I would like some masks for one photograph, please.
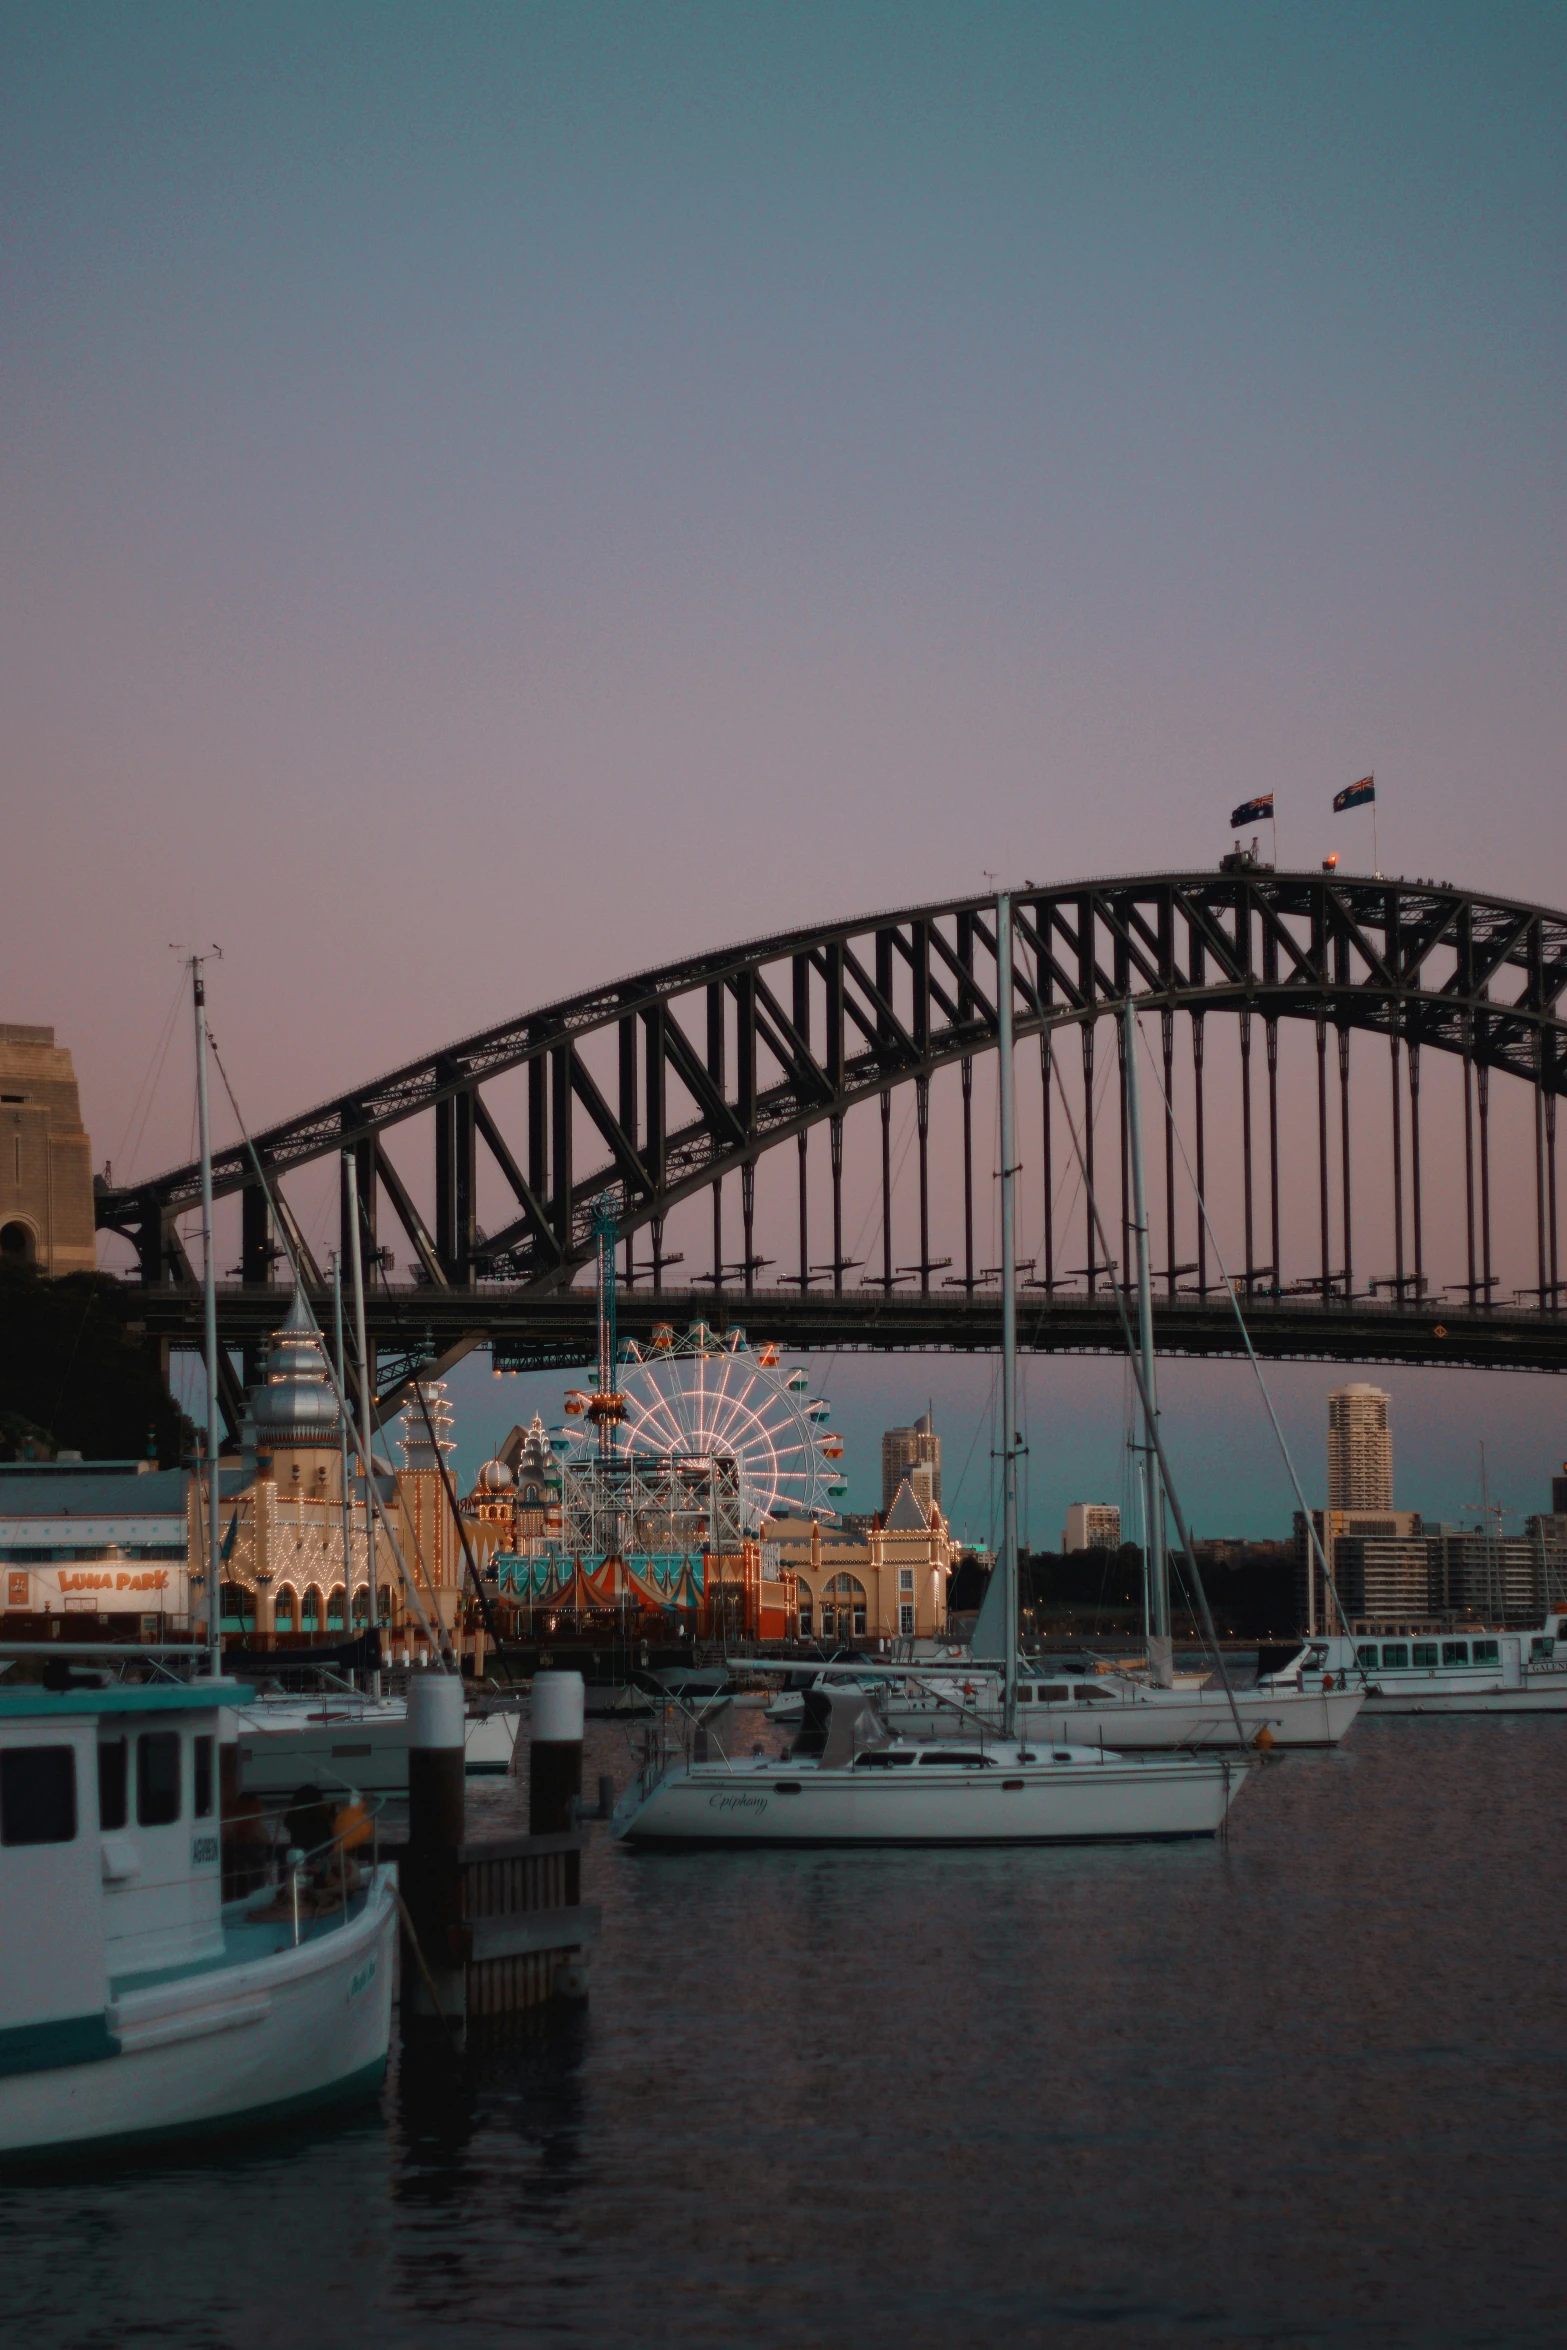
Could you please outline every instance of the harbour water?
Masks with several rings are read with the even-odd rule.
[[[1272,1764],[1239,1799],[1225,1844],[1042,1852],[629,1856],[595,1830],[582,1888],[605,1912],[588,2009],[459,2068],[438,2052],[397,2066],[380,2101],[333,2125],[219,2150],[0,2185],[0,2262],[7,2336],[20,2344],[238,2350],[558,2343],[945,2345],[1000,2341],[1066,2344],[1536,2345],[1567,2337],[1567,2017],[1560,1834],[1567,1807],[1567,1746],[1559,1720],[1362,1721],[1341,1751]],[[524,1824],[526,1777],[469,1790],[474,1829]],[[585,1775],[629,1772],[625,1734],[590,1725]]]

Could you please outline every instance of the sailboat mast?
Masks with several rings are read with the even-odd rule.
[[[350,1476],[349,1424],[346,1409],[339,1411],[340,1449],[340,1489],[344,1566],[343,1630],[345,1642],[353,1637],[352,1579],[352,1498]],[[333,1252],[333,1275],[334,1342],[338,1387],[345,1400],[347,1393],[344,1326],[340,1252]]]
[[[1173,1673],[1168,1564],[1164,1535],[1163,1496],[1150,1417],[1158,1413],[1152,1319],[1149,1241],[1137,1052],[1138,1035],[1134,1010],[1129,996],[1122,1012],[1137,1270],[1139,1355],[1142,1371],[1140,1399],[1144,1397],[1142,1459],[1150,1670],[1159,1686],[1171,1686]]]
[[[342,1154],[349,1204],[349,1252],[359,1373],[360,1441],[363,1472],[367,1547],[368,1655],[373,1661],[379,1654],[379,1624],[375,1533],[372,1517],[372,1417],[374,1374],[367,1347],[363,1261],[360,1227],[361,1210],[356,1163],[352,1152]],[[379,1664],[372,1662],[368,1677],[369,1695],[381,1696]]]
[[[1013,945],[1011,895],[1001,891],[996,900],[1001,1174],[1002,1384],[1002,1544],[1000,1565],[1003,1578],[1005,1641],[1004,1655],[1003,1734],[1009,1739],[1016,1736],[1019,1600],[1017,1515],[1016,1291],[1014,1188]]]
[[[213,1190],[208,1085],[208,1047],[203,956],[192,955],[203,1247],[204,1342],[207,1396],[207,1640],[209,1673],[216,1679],[222,1671],[219,1522],[220,1518],[217,1325],[213,1217]]]

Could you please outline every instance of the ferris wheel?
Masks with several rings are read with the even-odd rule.
[[[767,1516],[832,1516],[848,1488],[841,1468],[843,1440],[826,1425],[831,1406],[823,1399],[810,1397],[808,1373],[782,1364],[775,1344],[750,1345],[741,1329],[717,1332],[698,1322],[682,1334],[659,1324],[646,1347],[632,1341],[622,1347],[618,1381],[626,1412],[617,1436],[617,1451],[735,1461],[743,1523],[751,1531]]]

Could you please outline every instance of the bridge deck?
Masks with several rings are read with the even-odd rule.
[[[1247,1322],[1258,1356],[1274,1360],[1465,1366],[1553,1372],[1567,1371],[1567,1314],[1514,1305],[1475,1310],[1462,1301],[1387,1302],[1257,1294],[1247,1307]],[[921,1294],[784,1289],[719,1291],[706,1288],[621,1291],[616,1312],[621,1336],[647,1342],[656,1324],[707,1320],[719,1331],[735,1325],[792,1350],[989,1351],[1000,1347],[1000,1296],[996,1288]],[[447,1367],[475,1347],[492,1346],[502,1367],[518,1369],[585,1364],[595,1353],[595,1303],[588,1288],[529,1293],[511,1284],[479,1283],[466,1288],[379,1287],[367,1301],[368,1334],[383,1356],[397,1359],[399,1377],[427,1358]],[[1024,1290],[1019,1298],[1019,1343],[1034,1352],[1118,1353],[1123,1345],[1113,1293],[1042,1295]],[[1245,1353],[1232,1309],[1223,1290],[1154,1301],[1155,1341],[1161,1353],[1222,1358]],[[165,1346],[199,1345],[202,1308],[198,1290],[125,1285],[125,1317]],[[224,1285],[219,1290],[220,1329],[229,1345],[256,1345],[282,1322],[290,1293],[279,1287]]]

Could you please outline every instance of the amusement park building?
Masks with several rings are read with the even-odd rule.
[[[795,1575],[798,1584],[796,1626],[799,1638],[849,1642],[937,1638],[947,1630],[947,1594],[955,1553],[948,1526],[936,1503],[923,1504],[905,1477],[885,1518],[874,1524],[864,1540],[843,1540],[818,1520],[774,1519],[764,1529],[765,1543]]]

